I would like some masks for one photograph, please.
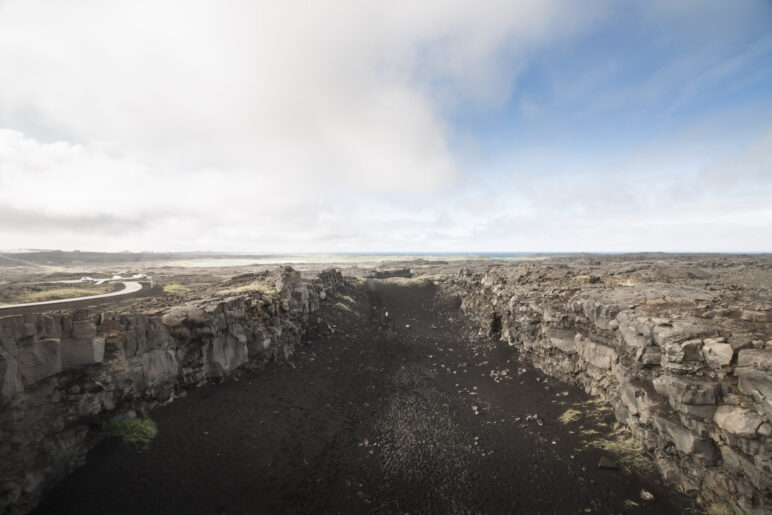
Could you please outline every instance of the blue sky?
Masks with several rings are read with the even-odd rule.
[[[76,248],[98,250],[214,250],[251,252],[428,251],[771,251],[772,238],[772,4],[767,1],[602,2],[526,1],[327,2],[316,5],[288,2],[59,2],[0,0],[0,240],[3,248]]]
[[[595,154],[613,155],[627,148],[701,129],[730,146],[740,144],[749,136],[768,126],[772,117],[772,4],[761,3],[747,15],[726,20],[724,13],[689,13],[674,20],[655,19],[642,24],[639,10],[619,9],[593,25],[590,31],[533,52],[512,85],[512,91],[501,104],[487,109],[468,108],[452,115],[452,122],[457,131],[470,134],[496,155],[506,154],[519,147],[558,145],[575,156],[584,159]],[[725,131],[724,119],[736,125],[732,131]]]

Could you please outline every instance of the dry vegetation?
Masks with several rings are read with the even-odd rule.
[[[593,448],[602,449],[614,455],[620,466],[625,472],[646,475],[654,474],[657,467],[642,445],[632,434],[629,429],[623,426],[612,428],[602,421],[613,410],[598,399],[591,399],[567,409],[558,419],[562,424],[573,427],[584,439],[582,446],[583,449]]]
[[[577,409],[569,408],[559,417],[559,421],[565,425],[575,421],[579,418],[581,414]]]
[[[180,294],[185,293],[191,291],[188,287],[178,283],[173,283],[162,286],[165,293]]]
[[[235,287],[227,288],[219,290],[219,294],[220,293],[228,295],[233,294],[248,293],[257,292],[267,294],[273,293],[276,291],[268,285],[264,283],[256,282],[247,284]]]
[[[107,283],[102,285],[80,284],[76,286],[64,286],[53,284],[25,284],[15,285],[4,290],[0,295],[0,304],[11,304],[30,303],[82,297],[102,294],[112,292],[117,288],[116,284],[111,283]]]

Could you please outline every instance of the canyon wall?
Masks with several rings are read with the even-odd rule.
[[[490,335],[505,340],[544,373],[580,387],[614,407],[617,419],[628,426],[654,456],[665,481],[705,500],[726,503],[738,512],[772,512],[772,324],[768,283],[739,285],[718,279],[722,275],[697,268],[679,267],[656,269],[623,265],[587,274],[572,266],[531,264],[511,267],[496,267],[477,273],[466,268],[446,286],[448,293],[461,296],[463,311]]]
[[[35,506],[45,488],[83,462],[87,450],[103,437],[105,426],[118,417],[142,413],[183,393],[185,389],[218,379],[243,366],[276,358],[287,359],[315,319],[311,315],[342,280],[340,273],[330,270],[307,282],[296,271],[286,267],[265,277],[266,289],[201,300],[141,314],[132,309],[91,311],[87,310],[15,316],[0,318],[0,489],[0,512],[23,513]]]

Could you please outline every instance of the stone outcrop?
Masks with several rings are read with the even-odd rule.
[[[81,463],[88,449],[101,439],[105,425],[118,416],[146,411],[154,406],[171,401],[185,389],[221,378],[250,362],[287,358],[306,331],[320,302],[343,282],[340,273],[330,270],[309,281],[302,280],[299,273],[288,267],[265,276],[269,286],[265,292],[252,291],[231,296],[195,301],[150,313],[78,311],[14,316],[0,318],[0,486],[0,512],[23,513],[33,507],[46,487]]]
[[[642,266],[632,278],[623,271],[598,268],[583,272],[573,265],[535,264],[490,268],[483,273],[465,269],[446,286],[449,294],[461,296],[463,311],[490,335],[506,340],[545,373],[578,386],[614,406],[617,419],[628,426],[654,456],[665,481],[703,499],[729,504],[738,512],[772,512],[772,312],[770,308],[768,270],[761,264],[767,284],[744,286],[705,281],[714,276],[702,269],[675,279]]]

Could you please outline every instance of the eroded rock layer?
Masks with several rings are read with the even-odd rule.
[[[619,421],[627,425],[654,456],[665,480],[690,494],[732,505],[736,511],[772,512],[772,312],[770,305],[770,271],[768,261],[747,259],[733,265],[706,260],[691,264],[618,263],[600,266],[573,264],[529,264],[490,268],[486,271],[463,270],[447,287],[449,293],[460,295],[464,312],[489,333],[507,341],[545,373],[581,387],[612,405]]]
[[[170,401],[186,389],[222,377],[247,364],[289,356],[306,331],[320,302],[343,281],[339,272],[327,271],[310,281],[301,280],[300,274],[289,267],[264,276],[260,287],[229,296],[196,301],[148,313],[77,310],[73,312],[11,316],[0,319],[0,499],[0,512],[24,513],[35,504],[46,487],[81,463],[88,449],[102,437],[105,425],[119,416],[144,412],[156,405]]]

